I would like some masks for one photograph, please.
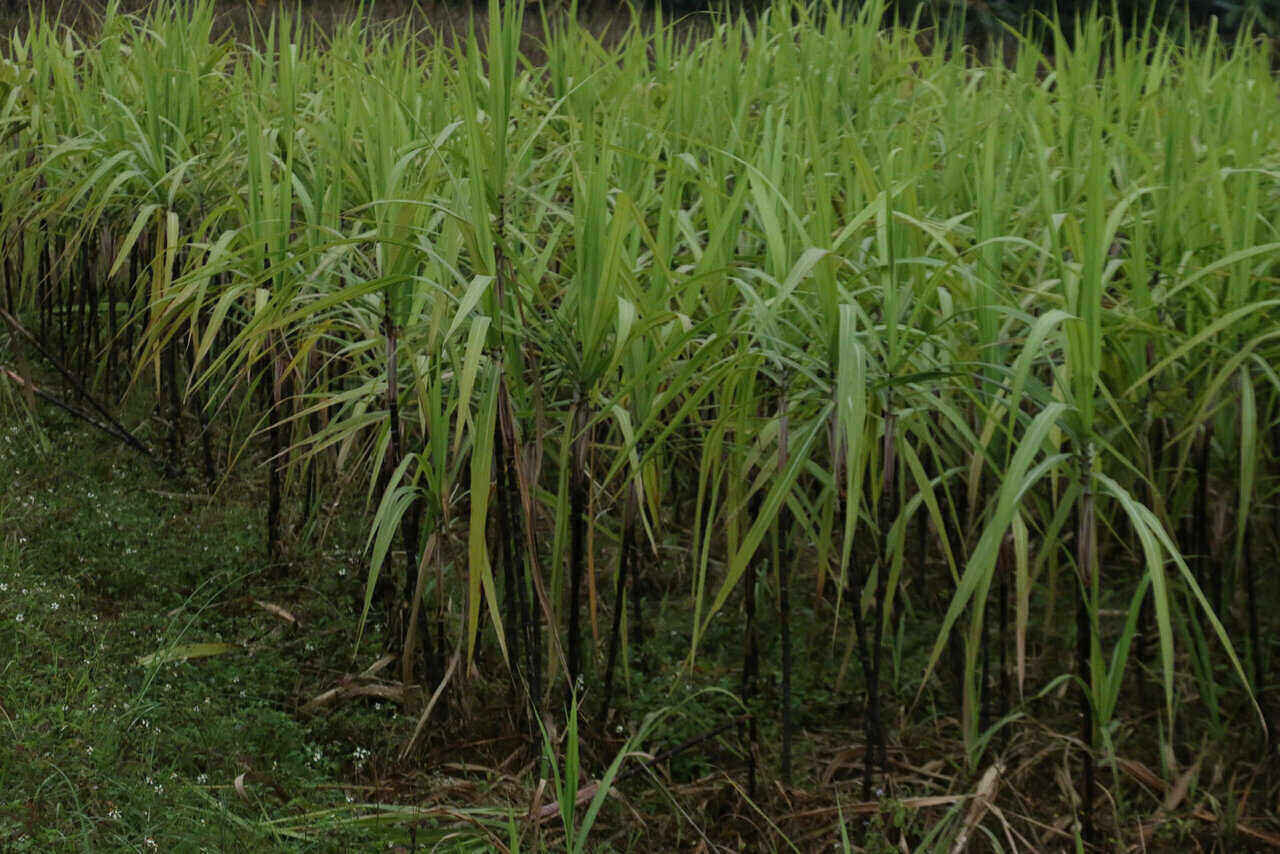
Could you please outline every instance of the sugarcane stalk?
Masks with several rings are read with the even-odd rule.
[[[619,651],[622,620],[625,608],[628,577],[634,549],[633,521],[635,501],[628,488],[628,497],[624,509],[620,542],[618,570],[615,590],[614,605],[604,683],[604,693],[600,716],[601,722],[607,722],[612,699],[615,667]]]
[[[1096,830],[1092,808],[1096,798],[1096,783],[1093,756],[1095,744],[1095,733],[1092,702],[1092,625],[1091,616],[1097,591],[1096,542],[1092,480],[1086,472],[1084,490],[1077,506],[1077,563],[1079,570],[1079,594],[1077,604],[1077,669],[1081,684],[1080,700],[1082,760],[1080,796],[1081,800],[1081,836],[1086,846],[1091,847],[1096,844]]]

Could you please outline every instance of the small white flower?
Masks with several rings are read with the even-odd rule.
[[[55,601],[49,605],[49,611],[57,611],[59,608],[59,603]]]
[[[154,839],[150,837],[148,837],[144,840],[147,847],[152,850],[157,850],[158,846]]]
[[[20,623],[24,622],[25,617],[23,613],[18,613],[15,618],[16,622]]]
[[[197,783],[202,785],[207,783],[208,777],[206,773],[202,773],[197,776]]]
[[[91,745],[86,747],[86,753],[90,756],[92,756],[94,752],[95,747]]]
[[[110,820],[117,821],[121,820],[122,816],[121,812],[118,808],[114,808],[110,810],[107,816]]]

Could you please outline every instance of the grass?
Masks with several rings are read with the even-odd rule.
[[[7,851],[225,851],[238,846],[252,850],[323,851],[405,842],[415,819],[420,842],[430,841],[432,824],[451,828],[462,848],[469,834],[426,816],[394,816],[385,828],[368,828],[380,777],[396,747],[389,733],[400,730],[392,704],[374,701],[346,706],[338,716],[299,716],[300,690],[323,684],[350,663],[352,593],[341,581],[358,570],[347,553],[308,554],[309,578],[285,586],[264,570],[255,509],[245,498],[175,497],[173,482],[117,454],[111,441],[55,418],[45,420],[44,449],[24,425],[5,425],[0,475],[8,485],[0,518],[3,546],[0,576],[0,705],[7,748],[0,756],[0,787],[11,795],[0,815],[0,847]],[[229,644],[227,652],[202,658],[184,658],[197,643]],[[261,604],[287,608],[293,624]],[[171,660],[140,665],[160,652]]]

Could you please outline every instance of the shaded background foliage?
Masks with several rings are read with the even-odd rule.
[[[1121,21],[1143,21],[1149,13],[1155,20],[1202,31],[1212,26],[1227,41],[1246,31],[1273,36],[1280,28],[1280,0],[1107,0],[1101,3],[1096,0],[900,0],[889,5],[889,17],[905,23],[917,16],[922,22],[951,26],[962,23],[971,39],[1007,33],[1010,28],[1024,31],[1049,18],[1070,22],[1096,8],[1103,13],[1115,13]],[[418,19],[443,32],[458,28],[472,12],[484,14],[489,4],[483,0],[375,0],[366,3],[355,0],[244,0],[219,0],[219,25],[245,35],[251,11],[277,8],[295,10],[311,20],[338,22],[361,10],[378,17]],[[643,11],[660,7],[667,14],[685,15],[710,11],[754,11],[771,5],[767,0],[633,0],[631,4],[617,0],[531,0],[525,4],[528,9],[574,7],[598,28],[625,28],[631,7]],[[63,0],[59,2],[25,2],[21,0],[0,0],[0,14],[22,26],[27,15],[44,10],[56,18],[90,27],[106,5],[100,0]],[[142,0],[128,0],[120,5],[121,11],[143,11],[150,5]],[[864,4],[859,0],[837,4],[855,14]]]

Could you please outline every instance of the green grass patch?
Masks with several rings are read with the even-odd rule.
[[[254,505],[231,498],[174,492],[176,483],[159,477],[104,439],[54,418],[50,419],[47,451],[21,425],[0,427],[0,478],[8,485],[0,509],[0,718],[6,749],[0,752],[0,848],[6,851],[345,851],[407,838],[411,815],[369,804],[376,768],[396,748],[384,734],[403,729],[389,703],[350,704],[335,715],[303,719],[297,713],[300,686],[316,684],[351,660],[350,616],[355,607],[350,560],[340,552],[308,555],[309,577],[285,584],[264,573]],[[423,817],[419,840],[428,840],[433,822]]]

